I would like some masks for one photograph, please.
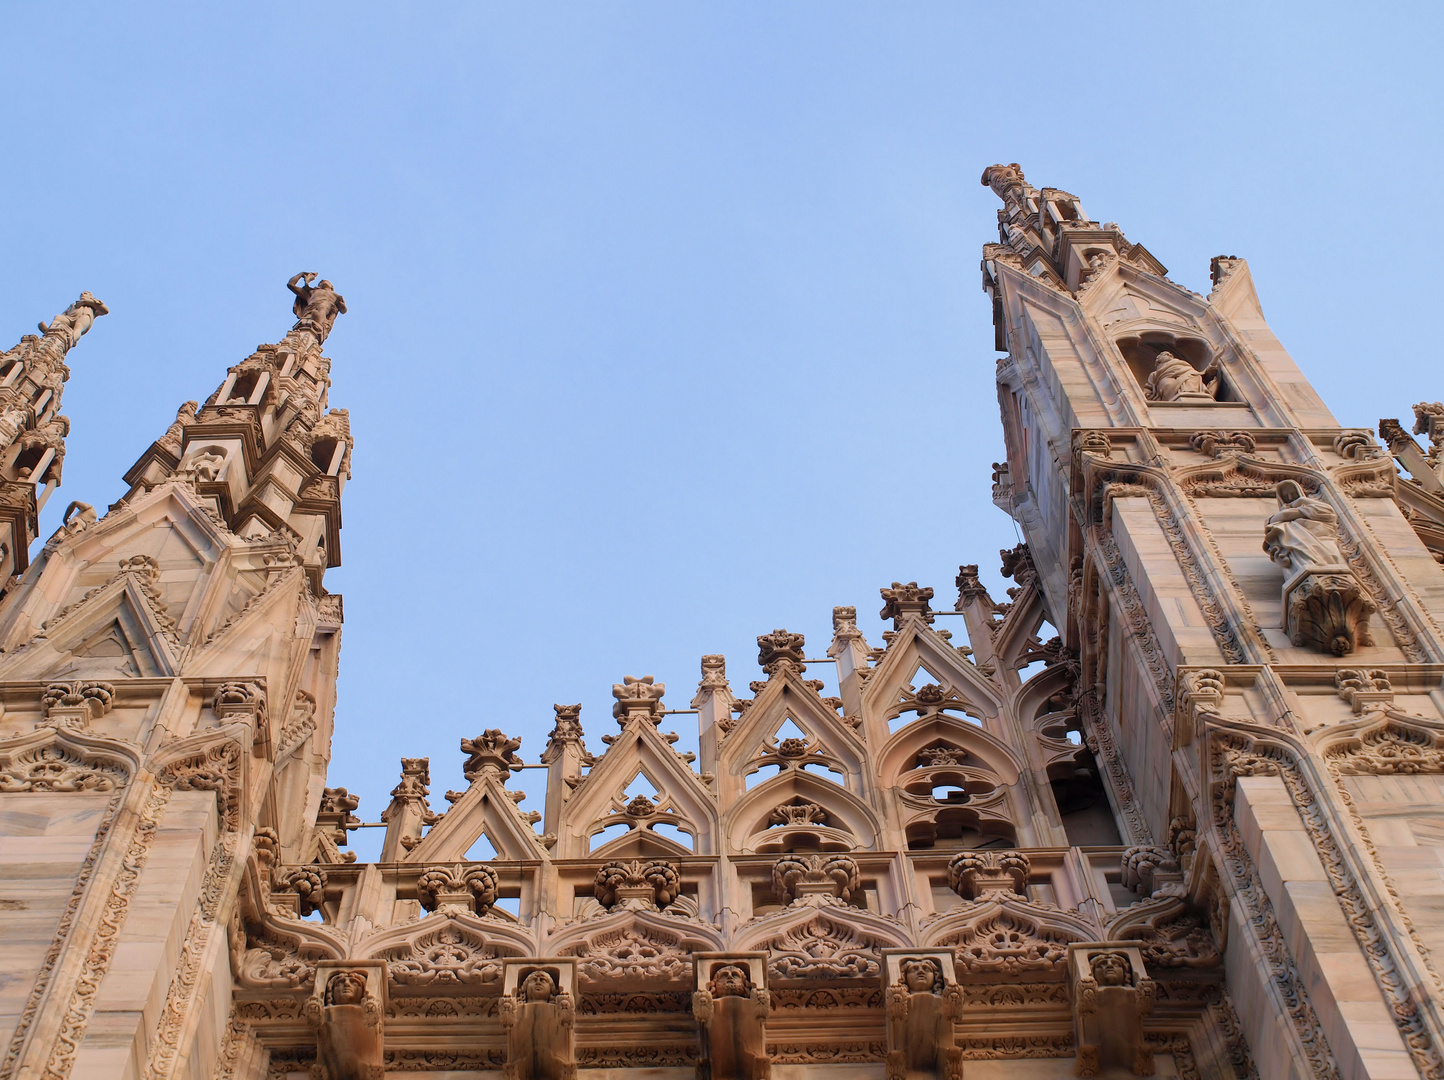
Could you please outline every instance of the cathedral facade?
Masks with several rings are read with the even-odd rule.
[[[376,863],[347,851],[359,800],[328,781],[343,606],[323,577],[340,559],[340,505],[353,447],[345,410],[330,409],[326,336],[346,305],[329,282],[296,275],[293,329],[232,367],[204,404],[188,403],[124,477],[129,490],[105,515],[77,502],[31,560],[40,508],[60,481],[68,423],[59,412],[68,352],[107,310],[89,294],[0,358],[0,1079],[9,1080],[371,1080],[422,1072],[452,1080],[765,1080],[1124,1076],[1444,1079],[1444,404],[1417,404],[1412,428],[1342,429],[1268,328],[1244,260],[1218,257],[1208,297],[1174,284],[1152,254],[1062,190],[1032,187],[1015,164],[982,174],[1004,205],[981,267],[995,328],[1006,460],[996,465],[993,498],[1027,539],[1001,556],[1008,596],[994,598],[965,564],[952,602],[928,583],[894,582],[879,591],[887,631],[870,643],[844,606],[823,649],[782,628],[759,636],[757,666],[704,655],[695,695],[673,705],[653,677],[622,677],[604,719],[560,703],[539,762],[524,763],[519,739],[493,728],[460,740],[466,788],[432,796],[427,759],[402,758]],[[523,763],[548,769],[546,806],[529,812],[508,782]],[[677,713],[700,724],[700,755],[675,750]],[[815,664],[834,665],[839,696],[825,696]],[[483,836],[496,856],[467,858]]]

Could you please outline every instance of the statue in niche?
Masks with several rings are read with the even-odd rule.
[[[326,981],[317,1043],[318,1059],[327,1080],[384,1080],[383,1041],[380,1006],[368,993],[366,973],[361,971],[338,971]]]
[[[1125,1068],[1140,1076],[1154,1075],[1154,1055],[1144,1039],[1142,1018],[1153,1010],[1156,985],[1144,972],[1141,953],[1135,946],[1122,948],[1116,947],[1095,951],[1085,946],[1069,949],[1074,983],[1074,1013],[1078,1076],[1091,1077],[1110,1066]]]
[[[701,1029],[701,1056],[697,1071],[698,1080],[769,1080],[770,1062],[766,1051],[765,1022],[770,1009],[768,991],[753,986],[747,967],[739,963],[723,962],[714,967],[705,989],[696,991],[693,996],[693,1013]]]
[[[323,342],[328,335],[337,316],[347,311],[344,299],[335,290],[331,283],[324,279],[313,285],[318,275],[312,272],[305,272],[295,275],[288,283],[288,288],[297,296],[292,309],[299,321],[309,321],[315,329],[318,338]]]
[[[1152,371],[1149,375],[1145,387],[1145,397],[1150,401],[1163,402],[1186,401],[1217,401],[1219,386],[1219,369],[1216,360],[1201,372],[1187,361],[1165,350],[1156,355]]]
[[[939,1080],[961,1080],[963,1073],[962,1052],[954,1042],[954,1022],[961,1014],[961,991],[956,987],[946,987],[941,961],[930,957],[912,957],[901,961],[901,980],[886,989],[886,1017],[888,1040],[886,1080],[909,1080],[916,1077],[935,1077]]]
[[[1337,512],[1323,500],[1306,495],[1297,480],[1283,480],[1275,487],[1280,508],[1266,520],[1263,546],[1273,561],[1286,569],[1282,601],[1285,632],[1295,647],[1309,647],[1338,656],[1348,655],[1359,646],[1374,644],[1367,623],[1376,606],[1347,562],[1340,547]]]
[[[1273,561],[1293,574],[1325,567],[1336,569],[1344,564],[1338,538],[1338,514],[1325,501],[1305,495],[1301,485],[1296,480],[1282,480],[1275,486],[1279,509],[1266,520],[1263,547]]]
[[[506,1080],[575,1080],[577,1067],[574,1045],[575,1009],[571,995],[559,990],[556,977],[547,969],[537,968],[525,973],[513,996],[503,997],[500,1006],[502,1024],[507,1032]]]

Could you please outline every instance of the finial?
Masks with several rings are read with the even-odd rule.
[[[662,700],[665,690],[665,684],[656,682],[652,675],[640,677],[625,676],[623,684],[614,684],[612,692],[617,700],[613,708],[613,715],[623,727],[635,715],[645,716],[653,725],[659,725],[663,710]]]

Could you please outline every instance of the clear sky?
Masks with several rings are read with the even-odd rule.
[[[357,447],[344,501],[343,566],[327,574],[347,613],[332,782],[363,794],[362,816],[376,820],[404,756],[431,756],[434,800],[461,783],[459,740],[493,726],[523,737],[523,756],[537,759],[556,703],[581,702],[591,749],[610,728],[610,686],[627,673],[665,680],[671,708],[688,707],[703,653],[725,652],[734,689],[757,677],[755,636],[781,626],[806,633],[812,656],[826,650],[833,604],[854,604],[876,645],[880,585],[916,578],[950,607],[958,563],[978,562],[999,594],[997,550],[1016,542],[1012,524],[989,503],[990,463],[1002,456],[989,308],[979,286],[979,245],[995,237],[996,198],[978,182],[986,164],[1019,161],[1033,184],[1065,188],[1161,258],[1181,284],[1206,293],[1211,255],[1248,257],[1270,323],[1344,424],[1367,426],[1443,395],[1439,343],[1440,5],[827,3],[7,5],[0,325],[7,346],[88,288],[112,308],[72,356],[65,484],[46,511],[45,536],[70,498],[106,506],[125,490],[119,477],[190,399],[213,393],[228,367],[291,326],[289,275],[312,269],[333,280],[351,307],[330,337],[334,406],[349,408]],[[682,745],[695,744],[694,717],[682,716]]]

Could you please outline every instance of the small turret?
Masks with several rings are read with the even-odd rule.
[[[235,533],[249,539],[280,533],[293,543],[318,590],[323,569],[340,563],[340,494],[350,474],[351,440],[347,410],[327,408],[330,363],[321,348],[345,302],[328,281],[315,282],[317,274],[304,273],[290,279],[297,322],[279,343],[263,345],[229,371],[219,388],[197,409],[191,401],[182,406],[173,425],[124,476],[131,489],[127,499],[173,477],[188,480]]]
[[[60,481],[70,421],[59,412],[63,387],[70,374],[64,358],[99,316],[109,313],[106,306],[86,291],[79,299],[48,323],[39,323],[40,335],[25,335],[16,346],[0,355],[0,582],[24,571],[28,563],[28,549],[38,533],[38,513]]]

